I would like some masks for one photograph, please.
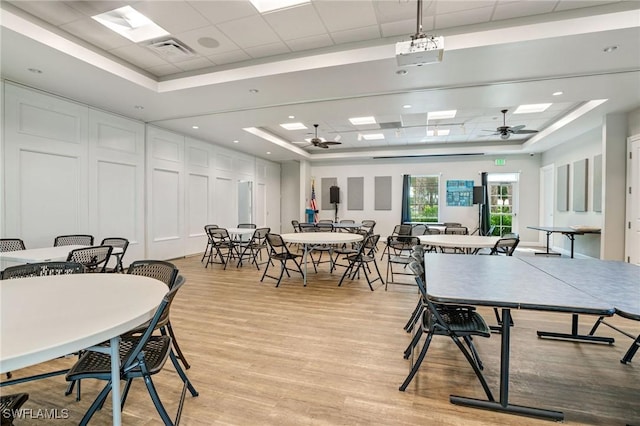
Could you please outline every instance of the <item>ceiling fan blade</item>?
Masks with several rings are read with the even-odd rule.
[[[324,145],[337,145],[341,144],[341,142],[333,141],[326,141],[321,143]]]
[[[537,133],[538,131],[538,130],[520,129],[521,130],[513,131],[513,133],[518,134],[530,134]]]
[[[329,148],[327,144],[326,146],[326,142],[322,142],[322,143],[315,144],[315,146],[320,148],[327,149]]]
[[[508,131],[513,133],[517,133],[525,127],[525,125],[519,125],[517,126],[513,126],[508,129]]]
[[[304,141],[292,141],[293,144],[308,144],[308,142]]]

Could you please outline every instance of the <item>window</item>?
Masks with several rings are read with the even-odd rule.
[[[491,226],[494,226],[493,235],[500,236],[512,232],[513,206],[513,185],[510,183],[490,183],[490,218]]]
[[[410,222],[438,222],[439,214],[438,215],[439,197],[439,176],[411,176],[410,183],[409,204]]]

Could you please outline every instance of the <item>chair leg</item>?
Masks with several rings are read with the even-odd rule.
[[[494,398],[484,376],[482,372],[470,353],[466,349],[457,336],[450,336],[454,342],[458,347],[467,359],[469,363],[472,367],[482,386],[486,394],[489,401],[494,401]]]
[[[400,391],[405,391],[407,387],[412,380],[419,368],[426,354],[430,344],[433,334],[433,330],[430,330],[427,335],[426,341],[425,342],[417,359],[408,375],[405,380],[399,388]]]
[[[112,387],[112,383],[110,379],[103,389],[98,395],[83,417],[80,422],[80,426],[86,426],[92,417],[99,408],[103,405],[105,400],[110,392]]]
[[[125,386],[122,392],[121,397],[121,412],[124,408],[124,406],[130,389],[133,379],[131,379],[131,378],[126,381]]]
[[[172,344],[177,356],[182,362],[185,368],[186,369],[190,369],[190,365],[187,361],[178,344],[177,340],[173,331],[172,326],[170,320],[165,327],[168,334],[172,340]],[[161,333],[165,334],[162,327],[161,329]]]
[[[173,351],[170,351],[169,355],[173,365],[176,371],[184,383],[187,387],[193,397],[197,397],[199,394],[186,375],[183,369],[181,368]]]
[[[416,345],[417,345],[423,333],[422,327],[419,327],[416,333],[413,337],[411,341],[405,350],[403,355],[404,359],[408,359]]]
[[[162,419],[165,425],[174,425],[169,416],[160,399],[156,389],[154,385],[150,375],[146,374],[143,377],[146,386],[148,390],[150,396],[155,406],[157,411]]]
[[[603,315],[602,317],[601,315],[596,321],[592,327],[588,335],[594,335],[597,329],[601,323],[604,319]]]
[[[625,364],[630,363],[637,351],[640,346],[640,335],[638,335],[638,336],[634,341],[624,356],[620,361],[620,362]]]
[[[407,333],[411,331],[416,322],[419,318],[423,307],[423,304],[421,299],[419,299],[417,304],[409,319],[403,328]]]

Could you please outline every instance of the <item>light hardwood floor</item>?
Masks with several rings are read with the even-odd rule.
[[[299,277],[285,278],[278,289],[273,280],[259,281],[262,272],[250,267],[222,269],[219,264],[204,268],[199,256],[173,260],[187,280],[172,306],[172,322],[180,344],[192,368],[186,371],[201,395],[195,399],[187,395],[181,425],[543,425],[548,421],[450,405],[449,394],[483,398],[483,391],[465,359],[448,337],[435,337],[423,366],[405,393],[397,390],[409,370],[409,363],[401,355],[411,336],[401,329],[418,300],[415,287],[390,285],[387,293],[378,281],[372,293],[364,280],[349,281],[337,288],[339,273],[329,274],[325,263],[318,274],[310,274],[306,289]],[[565,411],[565,424],[640,425],[640,355],[628,366],[618,362],[632,341],[603,326],[599,334],[616,337],[616,345],[583,344],[537,339],[536,329],[569,331],[570,315],[523,311],[513,312],[515,323],[512,335],[510,402]],[[1,389],[3,393],[27,392],[31,395],[25,409],[68,409],[69,419],[54,420],[18,420],[15,424],[77,424],[103,384],[86,379],[82,385],[82,402],[63,396],[66,384],[62,376]],[[134,383],[122,416],[124,425],[155,425],[161,423],[142,382]],[[475,338],[489,384],[497,395],[500,338],[495,334],[489,339]],[[169,362],[164,370],[153,378],[170,415],[174,413],[182,384]],[[57,360],[13,373],[16,377],[73,364],[74,358]],[[110,400],[90,424],[107,425],[112,421]],[[640,333],[640,323],[613,317],[612,322],[634,334]],[[581,316],[582,331],[586,332],[594,319]],[[479,309],[489,323],[494,321],[492,309]],[[73,306],[61,307],[73,315]],[[385,262],[379,262],[384,275]]]

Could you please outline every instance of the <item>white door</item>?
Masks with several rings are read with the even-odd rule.
[[[628,158],[627,181],[627,207],[626,234],[625,238],[626,244],[626,258],[629,263],[640,265],[640,136],[636,136],[629,139],[628,146]]]

